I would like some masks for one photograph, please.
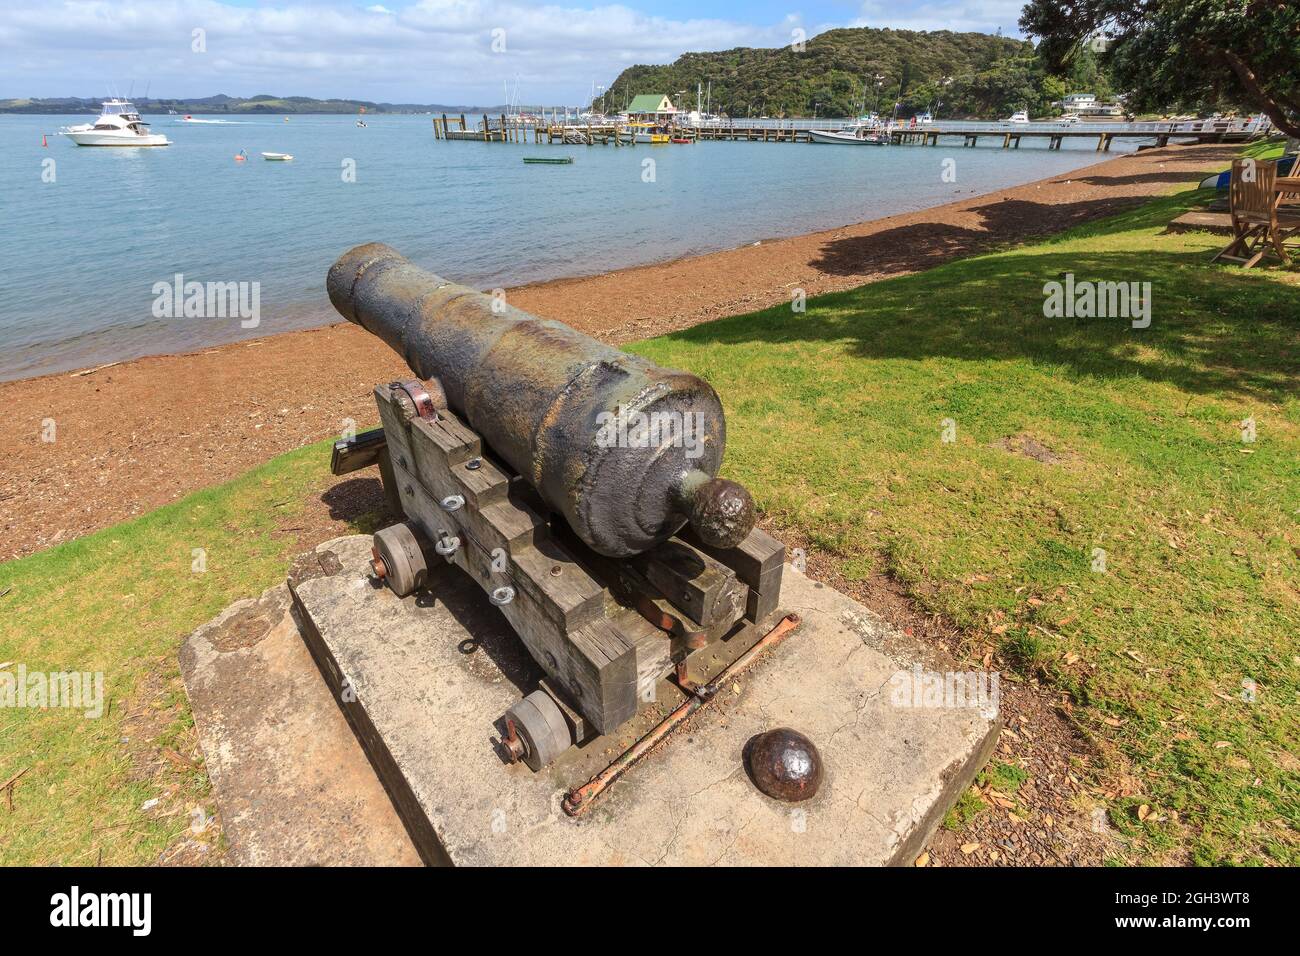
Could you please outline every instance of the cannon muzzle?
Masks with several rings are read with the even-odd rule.
[[[330,268],[327,283],[330,300],[342,315],[388,343],[421,379],[438,379],[450,407],[465,417],[500,457],[535,487],[544,499],[593,550],[615,558],[638,554],[669,538],[687,522],[706,544],[722,548],[738,546],[756,521],[752,498],[741,485],[717,477],[725,448],[725,420],[719,397],[704,380],[617,350],[556,321],[541,319],[415,266],[390,247],[377,243],[358,246],[345,254]]]

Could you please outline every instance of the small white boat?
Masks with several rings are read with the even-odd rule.
[[[94,122],[65,127],[59,132],[80,146],[123,146],[132,147],[155,146],[169,146],[170,142],[165,135],[147,132],[149,124],[143,121],[134,105],[125,100],[111,99],[102,103],[101,113]]]
[[[261,154],[264,160],[273,161],[289,161],[294,158],[291,154],[275,152],[262,152]]]
[[[1030,120],[1027,110],[1018,110],[1013,113],[1011,117],[1003,122],[1014,124],[1028,124]]]
[[[821,130],[809,129],[810,140],[815,143],[855,145],[872,145],[879,146],[888,145],[890,141],[888,134],[877,127],[862,125],[857,125],[846,129],[836,130]]]

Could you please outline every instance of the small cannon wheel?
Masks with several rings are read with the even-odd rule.
[[[383,572],[381,576],[393,592],[400,597],[405,597],[424,585],[427,575],[427,566],[419,542],[411,528],[404,522],[378,531],[374,536],[374,550],[378,564],[382,564]]]
[[[538,689],[511,707],[505,714],[506,720],[513,720],[516,729],[525,746],[524,761],[535,773],[548,765],[570,747],[573,742],[569,726],[560,708],[546,692]]]

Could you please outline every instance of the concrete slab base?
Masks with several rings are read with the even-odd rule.
[[[535,689],[538,672],[503,618],[469,579],[450,566],[437,569],[427,590],[402,601],[367,577],[370,536],[348,536],[320,545],[315,558],[334,573],[291,582],[307,643],[425,861],[460,865],[661,864],[710,865],[905,865],[914,859],[957,796],[968,786],[996,743],[997,717],[969,706],[902,706],[897,688],[913,686],[910,662],[895,651],[897,633],[856,602],[787,568],[781,608],[802,614],[804,625],[747,671],[659,750],[624,776],[583,816],[571,819],[559,808],[563,792],[591,776],[682,699],[670,684],[662,683],[658,701],[624,727],[619,739],[601,738],[574,749],[542,773],[505,763],[493,743],[499,733],[492,723],[523,694]],[[784,804],[761,794],[748,779],[741,753],[754,734],[785,725],[810,736],[822,754],[826,777],[816,797],[798,804]]]
[[[257,598],[238,602],[185,639],[180,652],[180,664],[233,863],[247,865],[417,865],[421,862],[404,828],[303,643],[287,585],[281,584]]]

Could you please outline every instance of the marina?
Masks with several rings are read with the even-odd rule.
[[[430,136],[430,116],[366,116],[367,129],[357,128],[352,116],[249,116],[239,123],[167,125],[174,144],[166,149],[81,149],[53,137],[41,148],[41,135],[68,119],[43,116],[0,116],[0,146],[20,159],[0,170],[0,188],[15,196],[22,190],[23,163],[58,158],[58,188],[42,189],[9,209],[9,225],[28,234],[0,323],[9,347],[0,358],[0,379],[70,368],[165,350],[176,351],[321,324],[321,293],[313,265],[333,251],[329,237],[340,228],[363,235],[380,229],[424,261],[438,261],[451,277],[480,288],[502,288],[680,258],[910,211],[1059,174],[1093,163],[1098,154],[1069,139],[1063,149],[965,150],[959,183],[942,183],[937,170],[944,151],[899,149],[771,149],[777,126],[759,125],[750,140],[702,136],[697,143],[582,150],[572,140],[586,132],[570,129],[562,146],[559,124],[514,149],[478,139],[449,145]],[[261,279],[261,324],[245,331],[238,323],[178,322],[152,317],[150,289],[161,273]],[[54,324],[44,319],[49,289],[68,271],[85,279],[63,294],[68,305]],[[248,234],[283,236],[278,268],[265,274],[263,249]],[[515,228],[521,213],[547,221],[548,241],[539,248],[531,231]],[[101,199],[106,176],[125,205],[109,207]],[[642,160],[656,157],[657,183],[642,182]],[[569,158],[574,164],[525,164],[524,158]],[[355,160],[355,183],[341,178],[343,160]],[[240,229],[208,228],[237,214]],[[264,151],[292,155],[292,161],[263,159]],[[1133,150],[1134,141],[1123,140],[1111,155]],[[145,115],[158,129],[167,119]]]
[[[543,116],[482,116],[476,121],[444,114],[432,120],[436,140],[618,146],[703,141],[783,143],[825,143],[854,140],[852,131],[862,125],[855,120],[775,119],[726,120],[707,123],[676,122],[665,126],[662,134],[644,134],[635,122],[620,122],[603,118],[600,122],[549,121]],[[1017,148],[1026,140],[1044,140],[1049,149],[1059,150],[1067,140],[1094,141],[1096,151],[1108,152],[1117,140],[1148,141],[1159,147],[1174,142],[1217,143],[1248,142],[1265,128],[1258,117],[1172,121],[1123,122],[1066,120],[1052,121],[1007,120],[991,121],[953,120],[883,124],[873,131],[872,145],[935,145],[960,139],[964,148],[995,144],[1005,149]]]

